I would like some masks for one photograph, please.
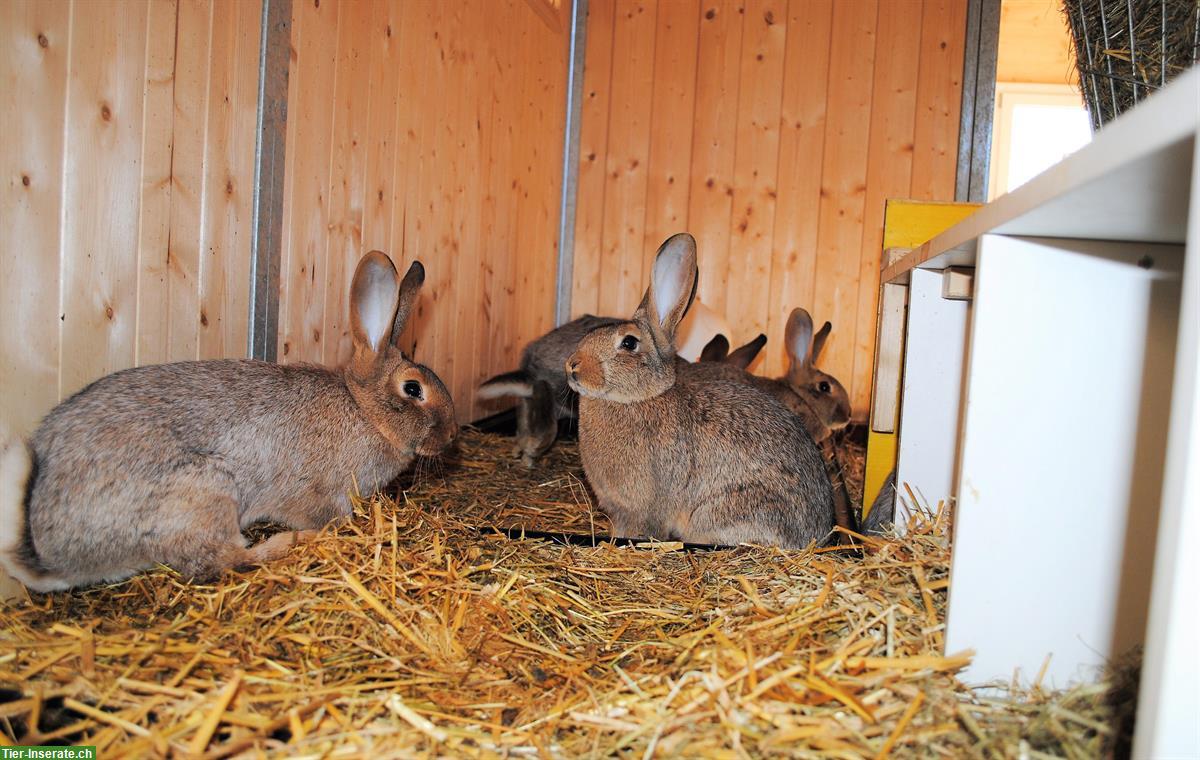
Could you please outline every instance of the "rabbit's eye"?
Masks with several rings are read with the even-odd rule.
[[[632,335],[625,335],[620,344],[620,348],[626,351],[630,351],[631,352],[636,351],[639,345],[639,339]]]
[[[830,382],[826,381],[821,381],[818,385],[819,391],[824,394],[828,394],[831,390]]]
[[[416,381],[410,380],[403,383],[402,390],[407,397],[415,399],[420,399],[422,389],[420,383]]]

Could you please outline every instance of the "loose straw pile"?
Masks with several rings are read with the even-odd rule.
[[[585,756],[1007,757],[1096,757],[1122,736],[1104,684],[1065,694],[1027,694],[1017,701],[983,700],[954,678],[971,653],[942,654],[948,556],[945,513],[918,518],[904,540],[871,540],[864,559],[831,552],[751,548],[687,553],[672,545],[579,547],[488,534],[480,525],[604,534],[608,523],[590,504],[574,447],[563,444],[534,472],[509,458],[509,440],[469,433],[456,456],[433,470],[421,468],[396,499],[380,495],[357,502],[353,520],[267,566],[225,576],[215,585],[187,585],[165,568],[107,588],[42,596],[0,610],[0,739],[24,745],[62,741],[97,745],[103,758],[155,755],[222,757],[238,754],[298,757],[397,756]]]

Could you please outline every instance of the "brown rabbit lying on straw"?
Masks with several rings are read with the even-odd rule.
[[[241,529],[261,519],[308,532],[352,511],[347,491],[354,485],[367,493],[391,481],[418,455],[438,455],[457,433],[452,399],[434,372],[405,358],[396,344],[425,277],[421,264],[415,261],[402,281],[387,255],[372,251],[357,264],[350,295],[353,356],[344,369],[238,360],[185,362],[128,369],[100,379],[54,408],[27,442],[0,439],[0,563],[30,588],[41,592],[122,579],[161,563],[171,566],[186,577],[207,578],[231,567],[258,563],[280,555],[299,539],[296,533],[282,533],[248,549]]]
[[[824,541],[834,525],[832,493],[823,460],[803,422],[776,399],[745,382],[724,377],[722,365],[675,362],[674,334],[694,295],[697,278],[695,239],[685,233],[670,237],[658,250],[646,295],[631,320],[597,328],[584,337],[566,364],[569,386],[579,394],[580,451],[586,475],[617,534],[718,544],[757,543],[796,547]]]

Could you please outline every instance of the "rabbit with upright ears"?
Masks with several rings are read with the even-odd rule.
[[[355,485],[366,494],[393,480],[416,456],[440,454],[457,433],[452,399],[436,374],[404,357],[396,343],[425,278],[422,265],[414,261],[401,283],[391,259],[377,250],[362,258],[353,277],[350,298],[353,355],[344,369],[238,360],[184,362],[127,369],[102,378],[52,409],[28,441],[0,440],[0,563],[32,590],[47,591],[122,579],[159,564],[169,565],[188,578],[207,578],[233,567],[259,563],[281,555],[301,536],[282,532],[249,549],[241,531],[255,521],[271,521],[299,531],[311,531],[352,512],[348,492]]]
[[[831,331],[831,323],[827,321],[814,337],[812,317],[802,308],[794,308],[790,315],[785,330],[785,345],[790,361],[789,369],[784,377],[774,380],[764,380],[760,385],[804,419],[806,427],[816,442],[820,443],[849,423],[851,410],[848,394],[843,385],[834,377],[816,368],[815,364]]]
[[[787,373],[782,378],[765,378],[746,372],[735,371],[739,363],[726,360],[722,366],[709,367],[708,371],[723,375],[733,380],[741,380],[774,397],[802,420],[807,431],[821,450],[834,491],[836,523],[841,527],[854,532],[859,531],[858,521],[850,502],[843,478],[843,466],[834,444],[833,434],[848,425],[851,410],[848,393],[836,378],[816,368],[815,363],[831,331],[831,323],[827,321],[814,337],[812,318],[804,308],[794,308],[790,315],[785,330],[785,345],[790,361]],[[752,350],[759,339],[765,343],[765,336],[760,335],[756,341],[739,348],[738,353]],[[841,534],[838,541],[847,542],[846,534]]]
[[[578,403],[576,394],[568,387],[564,364],[582,337],[594,329],[623,322],[619,318],[596,316],[588,314],[563,324],[527,345],[523,351],[520,369],[493,376],[480,385],[477,392],[478,399],[513,397],[518,399],[514,456],[519,455],[526,467],[532,468],[554,443],[558,434],[558,421],[576,417]],[[728,340],[719,333],[705,347],[699,358],[700,362],[721,362],[744,369],[755,357],[767,340],[762,334],[754,341],[730,353]]]
[[[658,250],[646,295],[631,320],[599,328],[585,336],[565,365],[570,386],[579,393],[580,449],[586,475],[617,534],[718,544],[757,543],[799,548],[825,539],[833,526],[832,496],[822,459],[801,421],[774,398],[744,383],[709,371],[711,365],[676,362],[675,333],[694,296],[697,278],[696,241],[686,233],[670,237]]]

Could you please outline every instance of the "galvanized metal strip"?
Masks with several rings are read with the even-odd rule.
[[[568,78],[562,173],[562,184],[558,238],[559,242],[556,283],[555,326],[560,325],[570,320],[573,282],[574,238],[577,203],[579,155],[588,5],[588,0],[572,0]]]
[[[275,362],[277,351],[280,271],[289,65],[291,38],[291,0],[263,0],[260,48],[258,103],[254,192],[252,216],[250,304],[248,345],[251,358]]]
[[[956,201],[985,202],[987,198],[995,93],[996,72],[999,32],[1000,0],[969,0],[963,68],[963,85],[955,195]]]

